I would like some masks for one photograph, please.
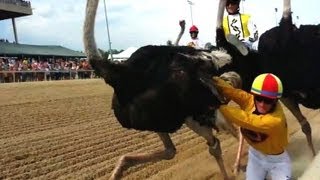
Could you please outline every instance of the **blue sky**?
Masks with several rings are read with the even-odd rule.
[[[158,45],[165,44],[167,40],[175,40],[180,28],[178,24],[179,20],[186,19],[186,30],[191,26],[190,7],[186,0],[106,0],[108,13],[109,25],[112,47],[114,49],[125,49],[131,46],[139,47],[150,44]],[[33,10],[33,15],[16,19],[16,24],[18,28],[18,36],[20,44],[61,45],[76,50],[83,50],[82,31],[86,1],[84,0],[66,0],[62,1],[52,0],[30,0]],[[244,0],[241,5],[241,10],[254,16],[260,34],[276,25],[280,20],[282,12],[282,0]],[[216,17],[218,0],[191,0],[194,4],[192,7],[193,23],[199,27],[199,37],[202,41],[214,43],[215,35]],[[319,0],[292,0],[293,19],[298,25],[303,24],[320,24],[320,13],[317,13],[320,2]],[[106,50],[109,48],[103,1],[100,1],[96,23],[96,30],[95,34],[97,42],[99,48]],[[12,27],[11,20],[0,21],[0,38],[8,39],[10,41],[14,41],[14,37]],[[181,45],[187,42],[189,35],[186,31],[181,41]],[[275,12],[275,8],[278,8],[278,13]]]

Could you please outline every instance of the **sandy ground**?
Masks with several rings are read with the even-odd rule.
[[[101,80],[76,80],[74,81],[39,82],[16,84],[0,84],[0,110],[1,114],[0,125],[0,179],[104,179],[108,178],[116,162],[121,155],[131,152],[149,152],[163,147],[154,133],[123,129],[117,122],[110,108],[110,101],[113,90]],[[171,136],[177,149],[177,154],[174,159],[140,165],[129,169],[124,174],[123,179],[151,179],[155,180],[164,179],[218,179],[222,178],[214,158],[209,155],[205,141],[187,128],[183,127]],[[293,171],[295,179],[300,176],[312,160],[311,152],[308,148],[304,135],[301,131],[299,125],[290,113],[286,111],[290,132],[290,144],[288,150],[293,160]],[[235,157],[238,143],[231,135],[222,132],[218,134],[214,133],[221,141],[225,163],[230,176]],[[304,113],[309,120],[313,129],[313,134],[316,151],[320,150],[319,131],[319,124],[320,114],[318,110],[311,110],[302,107]],[[244,172],[241,173],[232,179],[244,179]],[[246,162],[245,156],[242,161],[243,166]]]
[[[308,165],[307,169],[304,171],[303,175],[298,178],[300,180],[316,180],[320,179],[320,154],[318,153],[316,157],[313,159],[312,163]]]

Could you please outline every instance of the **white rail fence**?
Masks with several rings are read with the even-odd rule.
[[[0,71],[0,83],[20,82],[41,81],[59,80],[76,79],[83,79],[96,78],[96,76],[93,70],[52,70],[48,71],[42,70],[33,71],[29,70],[31,71]]]

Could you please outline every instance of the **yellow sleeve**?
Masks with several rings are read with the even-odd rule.
[[[237,89],[232,86],[222,79],[218,77],[213,77],[213,79],[215,86],[218,90],[225,98],[230,99],[237,103],[239,105],[241,109],[245,110],[250,106],[251,108],[253,104],[250,102],[253,102],[252,97],[253,99],[253,96],[245,91],[241,90],[242,89]]]
[[[225,117],[225,118],[233,123],[237,124],[237,125],[253,131],[259,132],[266,133],[270,132],[279,123],[280,119],[269,114],[265,115],[258,115],[247,112],[236,107],[232,107],[225,105],[223,105],[219,108],[221,112]]]
[[[222,23],[225,35],[225,36],[229,34],[230,34],[228,24],[228,18],[226,15],[223,19],[223,23]]]

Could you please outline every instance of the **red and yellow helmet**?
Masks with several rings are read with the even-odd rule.
[[[190,27],[189,31],[190,33],[193,32],[199,32],[198,28],[194,25]]]
[[[273,99],[281,98],[283,92],[283,88],[281,80],[275,75],[270,73],[266,73],[258,76],[257,76],[253,82],[251,89],[251,93],[261,96]]]

